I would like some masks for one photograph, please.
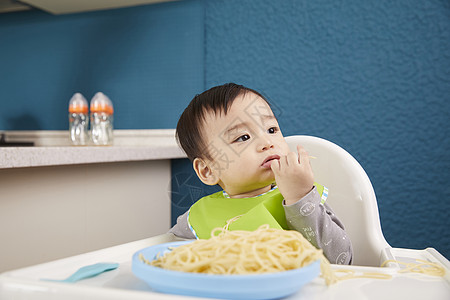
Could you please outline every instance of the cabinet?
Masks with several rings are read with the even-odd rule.
[[[171,200],[170,193],[171,171],[171,159],[185,156],[176,143],[173,130],[146,130],[146,131],[115,131],[115,145],[110,147],[78,147],[63,145],[58,140],[67,140],[68,132],[25,132],[17,133],[5,132],[12,138],[33,140],[37,147],[12,147],[0,148],[0,272],[27,266],[154,236],[167,232],[171,223]],[[61,144],[51,146],[51,143]]]

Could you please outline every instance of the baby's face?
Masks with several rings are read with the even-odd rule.
[[[261,97],[249,92],[236,98],[227,115],[210,113],[206,114],[205,123],[203,129],[207,150],[212,158],[208,163],[219,178],[219,185],[231,196],[245,194],[266,187],[274,182],[274,175],[270,167],[271,161],[289,153],[289,148],[281,132],[277,121],[270,107]]]

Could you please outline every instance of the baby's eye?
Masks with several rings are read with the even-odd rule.
[[[272,127],[268,129],[268,133],[273,134],[277,132],[278,132],[279,128],[278,130],[278,127]]]
[[[243,135],[236,139],[234,142],[243,142],[250,139],[250,136],[248,134],[244,134],[246,135]]]

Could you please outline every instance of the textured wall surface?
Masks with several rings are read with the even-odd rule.
[[[80,92],[89,100],[100,90],[111,98],[115,107],[115,129],[173,128],[184,104],[185,99],[204,87],[203,62],[203,3],[199,1],[178,1],[119,9],[56,16],[35,10],[16,13],[0,14],[0,130],[63,130],[68,128],[68,103],[73,93]]]
[[[421,248],[433,246],[450,258],[449,212],[450,208],[450,189],[449,184],[450,154],[449,118],[450,114],[450,1],[368,1],[301,1],[297,0],[275,1],[230,0],[226,1],[206,1],[206,74],[206,88],[229,81],[241,83],[263,92],[276,106],[283,134],[306,134],[326,138],[345,148],[361,163],[371,179],[378,199],[383,231],[388,242],[394,247]]]
[[[174,128],[182,110],[194,95],[211,86],[231,81],[247,85],[264,93],[275,106],[285,135],[300,134],[314,135],[333,141],[347,150],[361,163],[371,179],[377,195],[384,234],[389,243],[395,247],[420,248],[432,246],[450,258],[449,214],[450,206],[449,168],[450,62],[450,5],[448,0],[345,1],[317,0],[185,0],[154,5],[97,12],[55,16],[36,11],[0,15],[0,130],[66,129],[68,97],[79,90],[89,98],[99,89],[109,95],[115,103],[115,128]],[[200,194],[211,192],[195,178],[187,161],[176,159],[173,163],[172,195],[176,200],[173,206],[174,217],[185,210]]]

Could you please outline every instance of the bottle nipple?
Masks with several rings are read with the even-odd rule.
[[[80,93],[75,93],[70,100],[69,105],[69,112],[72,113],[82,113],[87,114],[88,112],[88,103],[84,96]]]
[[[111,115],[113,114],[114,110],[113,111],[113,106],[111,101],[106,95],[101,92],[97,92],[91,100],[90,109],[92,113],[105,113]]]

